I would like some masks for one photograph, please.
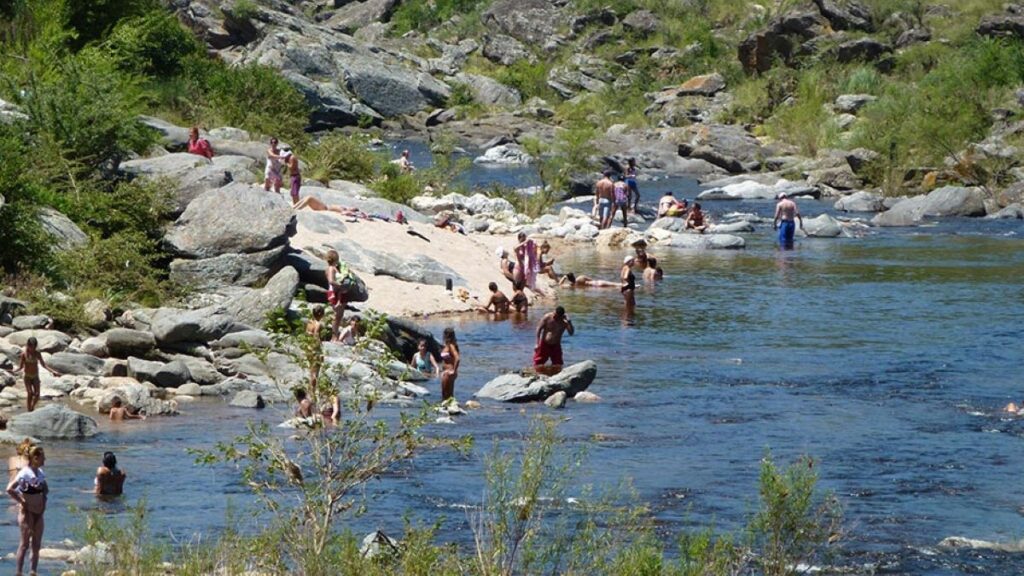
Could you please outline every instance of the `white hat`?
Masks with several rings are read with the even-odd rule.
[[[498,247],[495,252],[496,256],[500,258],[506,256],[508,253],[507,249],[506,249],[502,247]]]
[[[635,256],[633,255],[626,255],[624,258],[623,263],[626,264],[632,261],[635,261]]]

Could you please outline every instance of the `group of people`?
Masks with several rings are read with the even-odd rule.
[[[284,171],[286,168],[290,179],[290,194],[293,204],[299,203],[302,180],[301,168],[298,157],[290,147],[279,147],[279,140],[275,137],[270,137],[269,146],[266,152],[266,157],[264,173],[264,189],[269,192],[272,188],[279,195],[284,182]],[[193,126],[190,130],[187,145],[187,152],[211,159],[214,157],[214,150],[208,139],[200,137],[199,127]]]
[[[19,543],[15,558],[16,564],[16,573],[20,576],[23,572],[25,557],[31,550],[30,573],[36,575],[45,523],[44,518],[49,493],[49,489],[43,467],[46,461],[45,450],[26,437],[17,447],[15,455],[8,458],[9,481],[6,490],[7,495],[14,501],[18,509]],[[126,473],[117,466],[116,456],[110,451],[104,453],[101,466],[97,470],[91,491],[100,497],[114,497],[122,495]]]
[[[684,219],[684,228],[688,230],[693,230],[699,233],[703,233],[707,231],[711,221],[703,211],[700,203],[695,202],[691,207],[688,201],[685,199],[680,200],[675,198],[673,192],[669,191],[664,194],[658,203],[658,207],[657,214],[659,218],[666,217],[671,217]]]
[[[598,218],[600,230],[610,228],[616,215],[621,213],[623,227],[628,226],[628,212],[637,212],[640,196],[637,181],[638,169],[634,158],[628,158],[626,168],[613,180],[613,171],[605,170],[602,174],[602,178],[595,182],[592,214]]]

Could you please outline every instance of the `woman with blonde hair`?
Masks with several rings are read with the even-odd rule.
[[[29,438],[25,438],[16,448],[16,455],[9,457],[8,462],[9,481],[13,480],[21,469],[28,465],[28,453],[35,445],[33,441]]]
[[[326,277],[328,285],[328,302],[334,312],[331,334],[331,342],[337,342],[339,337],[340,327],[346,306],[346,295],[341,283],[348,275],[347,264],[343,271],[338,252],[332,249],[327,252],[326,258],[327,264]]]
[[[42,447],[34,446],[28,452],[28,465],[22,468],[14,479],[10,481],[7,487],[7,493],[19,506],[18,523],[20,531],[20,539],[16,557],[16,574],[22,575],[25,556],[30,547],[32,552],[31,561],[31,573],[36,574],[44,526],[43,515],[45,511],[48,489],[47,483],[42,467],[45,463],[45,455]]]

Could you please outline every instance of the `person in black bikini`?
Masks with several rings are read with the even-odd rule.
[[[633,272],[632,267],[635,262],[635,256],[627,255],[624,260],[620,275],[621,285],[620,289],[623,296],[626,307],[632,309],[635,305],[635,296],[636,280]]]

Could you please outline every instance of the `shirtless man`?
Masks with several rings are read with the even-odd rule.
[[[800,229],[804,229],[802,218],[798,209],[794,201],[788,198],[785,193],[779,193],[777,197],[779,201],[776,207],[773,224],[773,229],[778,230],[778,240],[781,247],[788,250],[793,248],[796,220],[798,220]]]
[[[564,362],[561,343],[563,332],[568,331],[569,335],[574,335],[574,327],[571,321],[567,316],[563,307],[559,305],[554,312],[546,313],[538,325],[536,333],[536,346],[533,360],[535,368],[543,365],[550,359],[553,366],[562,366]]]
[[[484,312],[508,313],[510,304],[509,298],[499,290],[497,284],[492,282],[487,286],[491,293],[491,296],[486,306],[481,309]]]
[[[41,366],[55,376],[61,375],[47,366],[37,348],[38,344],[36,337],[31,337],[26,341],[26,346],[20,356],[20,364],[12,373],[24,372],[24,382],[27,394],[26,401],[27,412],[34,411],[40,396],[40,388],[39,367]]]
[[[705,220],[705,216],[701,209],[701,204],[695,202],[685,222],[685,229],[694,230],[702,234],[707,230],[707,224]]]
[[[611,179],[611,172],[606,170],[603,174],[603,176],[595,185],[595,189],[594,206],[593,211],[597,213],[599,220],[599,229],[605,229],[611,227],[612,215],[612,204],[614,196],[614,184]]]
[[[146,416],[130,412],[127,407],[123,406],[121,398],[116,396],[112,399],[112,404],[109,413],[109,418],[111,421],[120,422],[120,421],[137,419],[144,420]]]

